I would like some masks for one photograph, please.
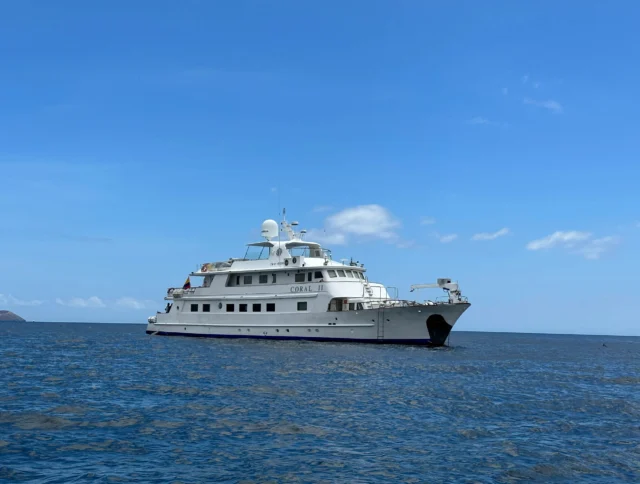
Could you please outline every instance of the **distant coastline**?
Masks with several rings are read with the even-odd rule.
[[[22,322],[26,320],[11,311],[5,310],[0,310],[0,321],[18,321]]]

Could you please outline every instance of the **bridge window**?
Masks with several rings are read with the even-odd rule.
[[[297,310],[300,311],[306,311],[307,309],[307,303],[306,301],[302,301],[297,303]]]
[[[239,312],[247,312],[247,304],[239,304]]]
[[[341,277],[346,277],[346,275],[344,271],[345,270],[339,270],[337,271],[340,278]]]
[[[226,311],[229,312],[234,312],[234,304],[227,304],[226,307]]]
[[[295,282],[299,283],[300,282],[305,282],[305,274],[303,273],[299,273],[295,274]]]
[[[307,281],[310,282],[312,281],[313,274],[310,270],[310,272],[308,272],[307,277]]]
[[[267,303],[266,306],[266,311],[269,312],[275,312],[275,303]]]
[[[335,270],[328,270],[328,274],[330,278],[334,278],[337,277],[336,272]]]
[[[243,283],[249,285],[247,284],[252,284],[252,276],[250,275],[245,275],[243,279]]]
[[[260,284],[264,284],[268,283],[268,275],[264,274],[259,276],[259,282]]]
[[[254,303],[253,306],[253,312],[261,312],[261,304],[259,303]]]
[[[210,304],[203,304],[203,306],[202,311],[205,312],[210,312]]]
[[[354,277],[352,271],[348,270],[344,271],[346,272],[347,277],[352,278]]]
[[[191,304],[191,312],[197,312],[198,310],[198,304]]]
[[[320,271],[315,271],[314,276],[315,279],[322,279],[323,277],[322,272]]]

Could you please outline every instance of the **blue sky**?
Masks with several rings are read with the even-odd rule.
[[[550,2],[301,2],[113,1],[5,2],[0,20],[0,151],[2,230],[0,234],[0,305],[33,320],[142,322],[162,306],[166,287],[178,285],[198,263],[244,255],[244,244],[258,238],[261,220],[278,216],[278,202],[303,226],[331,244],[335,257],[355,257],[367,265],[370,279],[400,288],[400,297],[409,297],[408,286],[448,276],[458,280],[473,304],[456,329],[640,335],[640,318],[634,304],[639,291],[640,175],[637,105],[640,80],[638,2]]]

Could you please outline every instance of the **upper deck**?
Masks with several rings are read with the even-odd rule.
[[[253,272],[288,270],[295,268],[316,268],[327,267],[348,269],[353,270],[357,268],[359,272],[365,272],[364,265],[352,261],[347,264],[331,260],[331,250],[323,248],[319,243],[302,240],[305,230],[297,233],[292,229],[297,223],[288,224],[286,220],[282,222],[282,227],[279,231],[275,221],[268,220],[263,223],[262,233],[266,240],[248,244],[244,258],[231,258],[226,261],[205,263],[197,270],[191,273],[192,276],[205,276],[218,273]],[[286,240],[281,240],[280,233],[284,231],[287,235]]]

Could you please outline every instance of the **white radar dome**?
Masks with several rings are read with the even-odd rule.
[[[278,236],[278,232],[279,228],[278,224],[275,220],[267,219],[262,224],[262,236],[269,240]]]

